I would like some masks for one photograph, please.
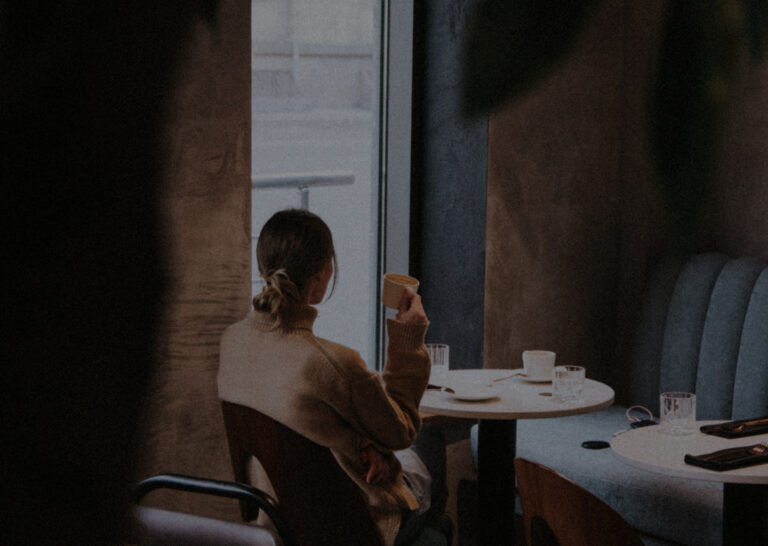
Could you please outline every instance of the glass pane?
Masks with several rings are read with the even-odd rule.
[[[376,361],[376,319],[379,308],[376,296],[378,284],[379,138],[379,64],[381,41],[381,1],[370,0],[252,0],[252,218],[253,248],[262,225],[275,211],[288,207],[306,206],[325,220],[333,231],[339,266],[336,290],[331,298],[318,306],[319,314],[315,327],[315,334],[354,348],[374,368]],[[254,255],[252,287],[254,294],[262,290]]]

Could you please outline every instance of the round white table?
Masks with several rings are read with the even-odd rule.
[[[484,520],[478,527],[478,543],[484,545],[514,544],[515,475],[514,466],[517,419],[552,418],[586,413],[610,406],[614,399],[614,391],[607,385],[590,379],[586,380],[581,401],[560,403],[552,399],[552,382],[540,383],[530,382],[516,374],[522,374],[523,370],[495,369],[451,370],[440,377],[432,377],[430,383],[450,388],[457,392],[429,390],[422,397],[420,412],[466,419],[478,419],[478,512]]]
[[[699,455],[723,449],[768,442],[768,434],[729,439],[701,433],[697,427],[724,421],[699,421],[693,434],[682,436],[673,436],[662,433],[657,425],[628,430],[614,437],[611,442],[612,451],[619,460],[634,467],[675,477],[720,482],[724,483],[723,514],[723,545],[768,544],[768,464],[764,464],[721,472],[686,464],[683,459],[686,454]]]

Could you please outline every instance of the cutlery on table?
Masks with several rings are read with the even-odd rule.
[[[515,373],[515,374],[498,378],[492,380],[493,383],[503,381],[512,378],[520,376],[521,377],[527,377],[527,374],[523,373]]]
[[[749,427],[763,425],[768,425],[768,418],[763,417],[763,418],[748,421],[744,421],[731,429],[735,432],[741,432],[744,428]]]
[[[429,383],[426,390],[442,392],[455,393],[455,390],[449,387],[430,384]]]

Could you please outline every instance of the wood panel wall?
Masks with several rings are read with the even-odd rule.
[[[666,251],[665,215],[654,186],[652,165],[648,154],[646,124],[647,93],[652,85],[664,2],[604,2],[569,58],[539,86],[489,118],[487,247],[485,289],[485,367],[520,367],[522,349],[547,347],[558,352],[558,362],[585,365],[590,377],[610,382],[620,401],[624,395],[634,327],[648,269]],[[765,157],[768,146],[767,98],[768,76],[765,61],[758,68],[743,66],[743,76],[726,123],[718,182],[709,207],[702,250],[715,248],[735,256],[748,254],[764,258],[768,255],[768,167]]]
[[[487,249],[485,291],[485,366],[493,368],[520,368],[523,349],[551,349],[558,353],[558,362],[586,365],[592,377],[602,376],[612,356],[617,311],[615,303],[616,281],[619,275],[623,149],[626,127],[635,121],[624,117],[630,102],[635,106],[640,97],[622,95],[628,75],[624,54],[624,10],[621,3],[608,2],[603,7],[562,66],[534,90],[490,117],[489,126]],[[639,72],[648,76],[642,65]]]
[[[216,388],[219,339],[224,328],[246,314],[250,305],[250,10],[249,2],[221,0],[214,23],[198,22],[177,69],[179,75],[165,128],[164,147],[165,185],[161,205],[165,225],[164,248],[168,261],[169,283],[158,362],[148,394],[138,479],[164,471],[223,479],[232,479]],[[214,503],[197,495],[153,494],[150,503],[213,516],[231,514],[237,505],[230,501]]]
[[[740,72],[740,78],[724,124],[718,176],[710,204],[705,229],[706,244],[734,256],[749,255],[768,261],[768,54],[758,65],[742,64]]]

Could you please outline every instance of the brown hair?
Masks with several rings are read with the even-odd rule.
[[[297,307],[301,301],[301,296],[310,278],[322,270],[330,261],[333,265],[333,279],[332,292],[336,282],[337,262],[331,233],[326,223],[318,216],[304,209],[288,209],[275,213],[263,226],[257,242],[256,255],[260,274],[266,283],[261,293],[253,298],[254,309],[270,313],[275,321],[275,325],[279,326],[284,315]]]

